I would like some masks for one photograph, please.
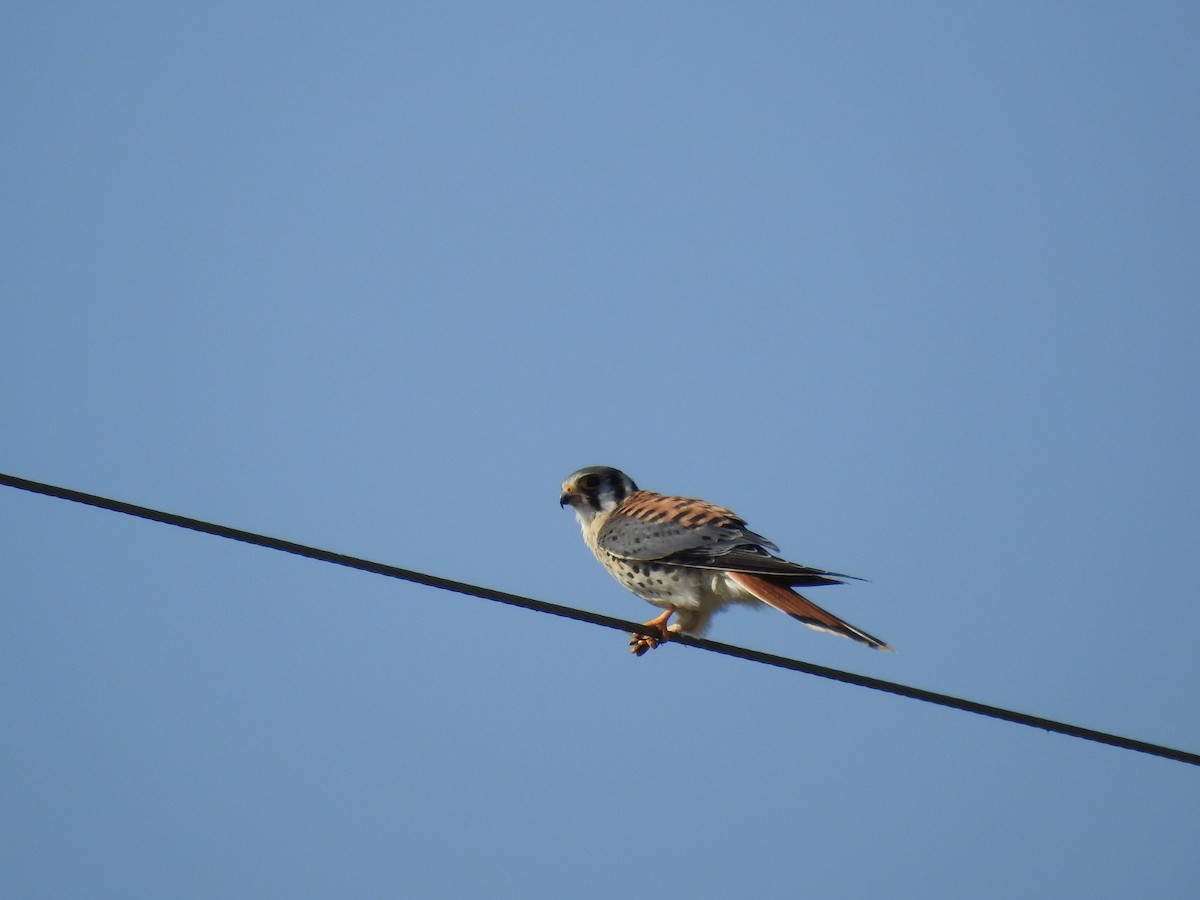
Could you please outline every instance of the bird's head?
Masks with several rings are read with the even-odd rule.
[[[586,525],[599,514],[610,512],[638,489],[633,481],[624,473],[614,468],[602,466],[580,468],[565,479],[560,496],[560,506],[571,506],[582,524]]]

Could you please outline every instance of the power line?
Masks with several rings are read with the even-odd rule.
[[[0,473],[0,484],[33,493],[53,497],[342,566],[630,633],[658,635],[646,625],[423,573],[142,506]],[[850,684],[1022,725],[1194,765],[1200,766],[1200,754],[1179,750],[880,679],[679,633],[671,638],[672,643]]]

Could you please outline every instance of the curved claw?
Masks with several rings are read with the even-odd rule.
[[[657,648],[660,644],[669,640],[672,633],[678,630],[677,626],[671,627],[667,625],[668,621],[675,611],[673,608],[668,608],[663,614],[643,624],[649,628],[653,628],[658,632],[658,636],[647,634],[634,633],[631,637],[630,646],[632,653],[640,657],[650,650]]]
[[[640,657],[650,650],[658,647],[663,641],[652,636],[639,634],[633,634],[630,642],[630,652]]]

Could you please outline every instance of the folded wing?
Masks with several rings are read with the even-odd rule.
[[[748,529],[744,521],[729,509],[695,499],[664,495],[648,491],[638,491],[629,496],[608,519],[597,535],[597,546],[618,557],[633,560],[656,561],[697,568],[724,570],[769,576],[783,584],[798,586],[837,584],[855,577],[793,563],[773,554],[779,548],[766,538]]]

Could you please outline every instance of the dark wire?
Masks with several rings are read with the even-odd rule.
[[[14,488],[285,552],[342,566],[631,633],[657,635],[657,631],[637,623],[355,557],[103,497],[0,473],[0,484]],[[1074,737],[1200,766],[1200,754],[1184,751],[1030,715],[880,679],[683,634],[673,636],[671,642],[749,661],[786,669]]]

